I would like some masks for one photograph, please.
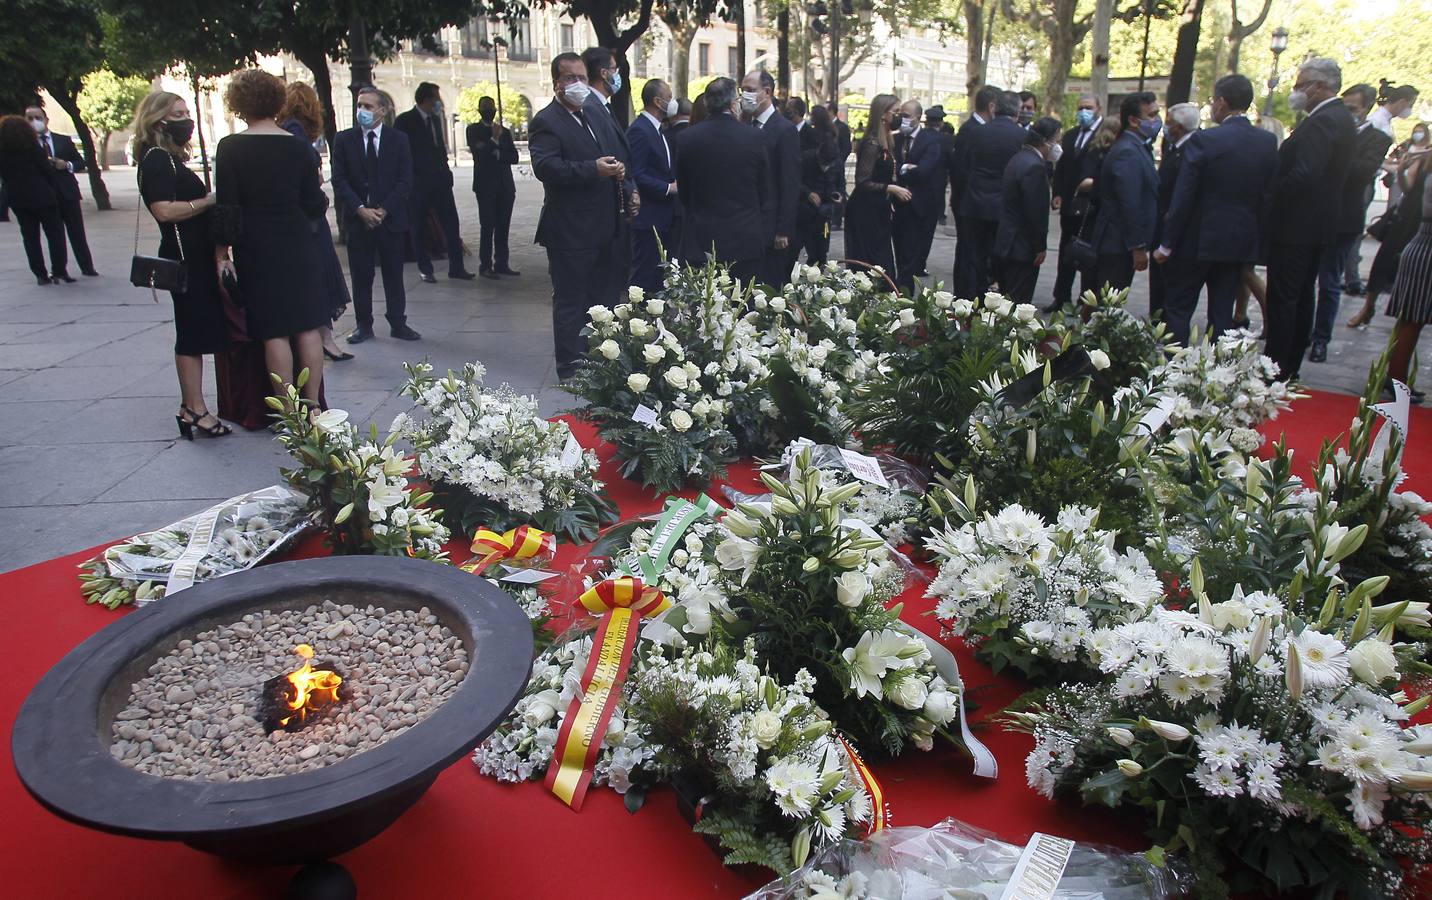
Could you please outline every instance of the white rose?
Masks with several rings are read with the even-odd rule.
[[[780,737],[782,730],[782,722],[780,716],[771,710],[763,709],[753,715],[751,725],[752,733],[759,747],[763,749],[770,749]]]
[[[1014,310],[1014,316],[1018,321],[1027,323],[1033,321],[1037,312],[1035,306],[1023,303],[1016,306]]]
[[[784,299],[778,296],[769,300],[769,305],[771,309],[780,312],[786,310],[786,303]]]
[[[601,305],[594,305],[588,309],[588,315],[592,322],[598,324],[604,324],[613,320],[613,312],[606,307]]]
[[[887,695],[899,706],[905,709],[914,710],[923,709],[929,693],[923,680],[915,674],[904,678],[895,685],[893,689],[887,689]]]
[[[840,576],[836,581],[837,599],[841,605],[853,608],[859,606],[869,592],[870,588],[869,581],[861,571],[849,571]]]
[[[951,293],[944,291],[938,291],[934,293],[934,301],[937,307],[941,309],[950,309],[954,302],[954,298]]]
[[[637,393],[641,393],[645,391],[649,385],[650,378],[647,375],[639,373],[634,373],[628,377],[627,382],[628,387],[633,391]]]
[[[1107,369],[1110,365],[1110,360],[1107,354],[1103,350],[1095,349],[1088,352],[1091,363],[1097,371]]]
[[[684,410],[677,409],[671,412],[669,418],[672,428],[679,433],[684,433],[692,427],[693,421],[690,415]]]
[[[684,368],[677,366],[673,366],[664,373],[665,380],[673,387],[679,390],[686,389],[688,382],[688,378]]]
[[[689,381],[694,382],[701,376],[702,372],[701,368],[687,360],[682,367]]]
[[[712,623],[711,611],[709,606],[702,604],[693,604],[686,607],[686,626],[684,630],[689,634],[702,635],[709,633]]]
[[[540,692],[532,697],[523,713],[524,723],[530,727],[536,728],[551,720],[556,714],[560,701],[560,696],[557,691],[548,689]]]
[[[958,299],[953,302],[952,306],[952,310],[956,316],[962,317],[966,317],[972,314],[973,310],[973,305],[971,301],[964,299]]]
[[[754,306],[759,310],[764,310],[769,307],[769,303],[763,294],[757,293],[754,298]]]
[[[614,360],[618,358],[621,352],[620,346],[614,340],[608,339],[599,344],[597,351],[604,357],[609,360]]]
[[[899,321],[902,327],[909,327],[914,325],[916,320],[914,312],[909,309],[901,309],[898,315]]]
[[[628,290],[628,298],[630,302],[635,303],[642,301],[644,298],[644,292],[642,288],[638,286],[630,286]]]
[[[655,316],[661,316],[664,312],[664,301],[659,298],[650,298],[646,304],[646,309],[649,314]]]
[[[958,715],[958,696],[953,692],[946,690],[933,690],[928,692],[923,709],[924,717],[936,725],[943,726],[953,720]]]
[[[692,412],[697,416],[704,418],[711,412],[711,403],[704,398],[697,401],[692,407]]]
[[[653,365],[659,362],[664,358],[666,351],[664,347],[658,344],[646,344],[643,348],[643,356],[646,362]]]
[[[642,338],[651,333],[652,329],[644,319],[633,318],[628,323],[628,327],[631,334],[635,337]]]
[[[1348,658],[1351,669],[1358,678],[1371,685],[1377,685],[1399,675],[1397,662],[1392,646],[1380,640],[1369,638],[1360,642],[1349,651]]]

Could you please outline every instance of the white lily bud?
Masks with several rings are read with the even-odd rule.
[[[1268,648],[1271,634],[1272,620],[1269,616],[1260,616],[1253,630],[1250,642],[1249,653],[1249,661],[1256,664],[1266,652]]]
[[[1290,699],[1296,701],[1301,698],[1303,690],[1303,682],[1301,670],[1301,664],[1296,647],[1291,642],[1288,646],[1288,655],[1285,675]]]
[[[1126,728],[1120,727],[1107,727],[1106,731],[1111,740],[1120,746],[1124,747],[1128,747],[1132,745],[1136,738],[1132,731]]]
[[[1143,771],[1143,766],[1136,761],[1131,759],[1119,759],[1116,764],[1119,770],[1128,778],[1135,778],[1141,775]]]
[[[1163,738],[1175,742],[1180,742],[1186,740],[1191,736],[1191,732],[1185,727],[1177,724],[1156,720],[1143,719],[1142,724]]]
[[[1432,772],[1422,771],[1402,770],[1390,774],[1390,780],[1395,786],[1407,791],[1420,792],[1432,791]]]

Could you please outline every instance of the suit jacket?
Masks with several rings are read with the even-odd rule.
[[[1050,207],[1050,186],[1045,161],[1040,153],[1021,150],[1009,161],[1002,176],[1001,211],[993,252],[994,257],[1029,263],[1046,248]]]
[[[922,127],[916,134],[907,152],[902,139],[897,139],[896,166],[897,182],[911,191],[913,197],[908,205],[911,212],[921,219],[938,219],[943,202],[946,163],[941,135],[927,127]],[[902,171],[904,165],[914,165],[914,169]]]
[[[1278,166],[1269,221],[1269,239],[1273,244],[1322,245],[1330,242],[1337,236],[1343,187],[1351,157],[1356,125],[1341,99],[1335,98],[1302,121],[1279,147]]]
[[[446,145],[435,142],[430,124],[416,107],[397,115],[393,126],[407,135],[412,155],[414,189],[434,187],[452,187],[453,176],[448,164]],[[438,123],[445,143],[447,137],[445,123],[439,118]]]
[[[631,155],[631,169],[628,175],[634,180],[641,195],[641,205],[633,224],[639,227],[668,228],[672,221],[677,198],[667,193],[670,184],[674,181],[674,156],[669,158],[669,147],[663,135],[645,114],[639,114],[627,130],[626,136]]]
[[[544,203],[539,218],[536,241],[550,249],[589,249],[610,245],[617,235],[621,203],[616,180],[597,175],[596,159],[615,155],[614,135],[591,117],[607,113],[583,109],[589,127],[585,127],[555,98],[533,118],[529,126],[529,148],[533,171],[544,187]]]
[[[1093,152],[1093,138],[1100,124],[1096,122],[1082,148],[1077,147],[1081,129],[1076,126],[1065,132],[1061,140],[1062,154],[1054,169],[1054,191],[1061,201],[1061,218],[1076,218],[1079,214],[1074,208],[1077,186],[1086,178],[1096,178],[1098,173],[1098,155]]]
[[[848,158],[853,152],[853,144],[851,130],[848,124],[843,120],[837,118],[832,122],[837,134],[838,149],[842,161]]]
[[[491,125],[480,122],[469,125],[466,131],[466,139],[474,161],[474,169],[472,189],[481,196],[515,196],[515,186],[511,167],[519,163],[519,156],[509,128],[503,127],[500,139],[493,141]]]
[[[22,150],[0,150],[0,179],[5,183],[8,207],[15,210],[29,210],[58,206],[59,191],[56,183],[58,174],[37,143]]]
[[[677,175],[684,213],[679,256],[690,263],[700,263],[714,246],[716,259],[727,264],[761,258],[770,243],[763,240],[761,213],[767,183],[767,155],[761,133],[724,112],[713,115],[686,130],[677,142]]]
[[[379,134],[377,176],[370,186],[366,165],[366,138],[361,127],[355,126],[338,133],[335,139],[331,159],[332,174],[331,179],[336,196],[341,200],[346,215],[357,222],[357,209],[365,205],[385,210],[387,214],[381,227],[397,232],[409,230],[408,201],[413,188],[413,166],[411,150],[406,134],[394,127],[384,126]]]
[[[55,185],[62,201],[78,201],[81,197],[80,189],[75,174],[86,171],[86,163],[69,136],[51,133],[52,142],[54,147],[54,156],[69,163],[73,171],[65,171],[55,170]]]
[[[1001,214],[1002,177],[1007,164],[1023,145],[1027,133],[1014,120],[1004,117],[995,117],[985,125],[971,130],[966,141],[967,146],[959,164],[963,165],[964,187],[957,213],[968,218],[997,222]]]
[[[953,140],[947,155],[950,189],[950,209],[957,215],[961,215],[960,206],[968,179],[968,158],[973,133],[983,125],[972,115],[962,123]]]
[[[1392,137],[1369,124],[1355,132],[1351,156],[1341,198],[1338,228],[1338,235],[1360,235],[1365,227],[1370,188],[1391,145]]]
[[[1158,184],[1156,203],[1156,220],[1154,237],[1150,245],[1150,249],[1155,249],[1159,246],[1163,230],[1163,224],[1169,208],[1183,158],[1183,150],[1187,145],[1187,139],[1181,145],[1170,143],[1166,146],[1157,168]]]
[[[766,180],[761,211],[762,234],[769,248],[777,235],[793,237],[795,233],[801,175],[800,158],[800,135],[795,126],[776,110],[768,117],[764,125],[757,130],[767,155]]]
[[[1170,248],[1174,258],[1204,262],[1255,262],[1261,258],[1266,217],[1278,161],[1277,140],[1271,133],[1253,126],[1245,116],[1229,118],[1217,127],[1201,130],[1192,135],[1182,148],[1182,161],[1159,243]]]
[[[630,149],[624,129],[614,116],[609,103],[603,102],[599,95],[594,91],[588,95],[584,105],[584,110],[593,126],[605,128],[611,137],[615,139],[618,149],[610,153],[626,164],[630,164]]]
[[[1156,224],[1158,176],[1149,149],[1141,137],[1125,130],[1117,138],[1104,157],[1096,185],[1098,209],[1092,242],[1099,254],[1121,254],[1140,248],[1151,251]]]

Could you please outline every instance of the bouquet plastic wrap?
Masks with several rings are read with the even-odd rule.
[[[798,870],[750,894],[745,900],[804,900],[824,897],[857,900],[996,900],[1011,897],[1057,900],[1152,900],[1181,896],[1188,886],[1173,870],[1157,867],[1144,856],[1037,833],[1025,846],[1003,842],[992,834],[950,817],[930,828],[900,827],[882,830],[865,841],[846,840],[834,845]]]
[[[82,591],[89,603],[101,603],[112,610],[129,602],[140,606],[198,583],[253,567],[288,547],[312,525],[306,514],[307,496],[286,486],[276,485],[234,497],[163,528],[133,536],[110,547],[81,566]]]

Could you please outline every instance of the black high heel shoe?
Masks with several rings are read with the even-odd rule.
[[[198,413],[186,406],[181,405],[181,413],[175,416],[181,437],[192,442],[194,438],[194,429],[209,437],[214,438],[231,434],[231,429],[216,417],[216,424],[212,426],[205,426],[201,424],[203,419],[212,415],[207,409],[203,414]]]
[[[354,358],[354,354],[345,351],[335,354],[324,347],[323,352],[326,359],[336,362],[350,360]]]

